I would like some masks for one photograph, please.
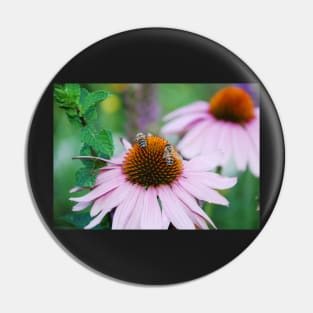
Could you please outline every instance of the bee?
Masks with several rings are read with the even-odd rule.
[[[174,164],[174,160],[176,156],[176,153],[174,147],[170,144],[166,144],[164,149],[163,158],[166,159],[166,163],[168,166],[172,166]]]
[[[136,141],[139,145],[142,148],[146,148],[147,144],[147,136],[143,133],[137,133],[136,137]]]

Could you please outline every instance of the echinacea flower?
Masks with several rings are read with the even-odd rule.
[[[96,158],[111,164],[105,167],[101,168],[96,180],[94,188],[88,193],[81,197],[71,198],[69,199],[78,203],[73,207],[73,211],[80,211],[92,205],[90,212],[92,220],[84,229],[91,229],[100,223],[106,214],[112,212],[113,217],[112,224],[112,229],[169,229],[170,223],[177,229],[208,229],[208,224],[215,229],[214,224],[200,206],[198,200],[227,206],[229,201],[214,189],[227,189],[236,184],[237,178],[224,177],[208,171],[216,166],[216,159],[204,158],[200,156],[188,161],[184,161],[178,156],[174,147],[171,155],[164,155],[165,147],[170,144],[164,139],[156,136],[147,136],[145,145],[136,142],[132,145],[125,140],[122,141],[127,151],[118,157],[109,160]],[[168,162],[167,157],[171,157],[172,162]]]
[[[189,159],[199,155],[206,155],[209,157],[212,152],[219,150],[222,154],[218,165],[222,166],[228,163],[231,158],[235,161],[238,170],[244,171],[248,164],[252,172],[255,176],[259,176],[259,144],[260,122],[259,109],[255,106],[251,96],[244,90],[236,86],[229,86],[218,91],[211,99],[209,103],[205,101],[198,101],[184,107],[176,110],[165,116],[164,121],[168,122],[162,129],[163,135],[183,135],[182,140],[178,143],[177,148],[185,158]]]

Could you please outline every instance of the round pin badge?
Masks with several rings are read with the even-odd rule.
[[[208,39],[192,33],[173,29],[149,28],[128,31],[104,39],[87,48],[67,63],[53,79],[43,94],[34,114],[30,129],[28,143],[28,175],[33,196],[41,216],[55,238],[71,255],[96,271],[120,280],[145,284],[168,284],[188,281],[210,273],[224,266],[244,251],[260,232],[271,214],[280,191],[284,168],[284,142],[279,118],[271,98],[256,74],[239,58],[224,47]]]

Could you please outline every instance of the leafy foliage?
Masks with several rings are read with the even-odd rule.
[[[82,168],[81,168],[77,171],[75,176],[76,178],[76,183],[78,186],[87,187],[93,187],[99,170],[93,165],[91,166],[86,166]]]
[[[82,129],[81,137],[81,141],[86,145],[92,148],[96,153],[96,154],[101,156],[105,158],[109,158],[112,157],[114,149],[112,135],[110,131],[103,129],[102,130],[98,132],[95,128],[88,126],[87,126]]]
[[[70,122],[75,125],[80,126],[86,126],[89,122],[97,119],[97,111],[96,107],[97,103],[104,100],[109,96],[108,92],[99,90],[91,92],[84,88],[81,88],[79,84],[71,83],[61,85],[56,83],[54,90],[54,98],[56,103],[58,104],[59,108],[64,109],[67,115]]]
[[[64,109],[69,121],[74,125],[82,127],[81,136],[82,147],[80,153],[81,156],[100,156],[104,158],[111,158],[114,150],[112,135],[110,131],[103,129],[97,132],[96,128],[90,125],[93,121],[97,119],[97,104],[105,99],[109,96],[109,92],[98,90],[90,92],[85,88],[81,88],[79,84],[70,83],[65,85],[56,84],[54,90],[54,99],[59,108]],[[99,167],[103,166],[103,163],[95,160],[82,160],[84,167],[78,170],[75,175],[76,179],[76,185],[84,187],[93,187],[98,171]]]

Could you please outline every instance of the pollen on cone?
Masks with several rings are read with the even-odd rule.
[[[183,165],[181,160],[176,153],[176,149],[172,157],[173,161],[173,165],[168,165],[164,155],[165,146],[169,143],[164,139],[156,136],[146,136],[146,147],[144,148],[140,146],[137,142],[133,144],[132,148],[128,150],[128,152],[125,157],[122,168],[124,173],[129,181],[134,184],[138,184],[145,187],[164,185],[168,185],[175,181],[181,174]]]

